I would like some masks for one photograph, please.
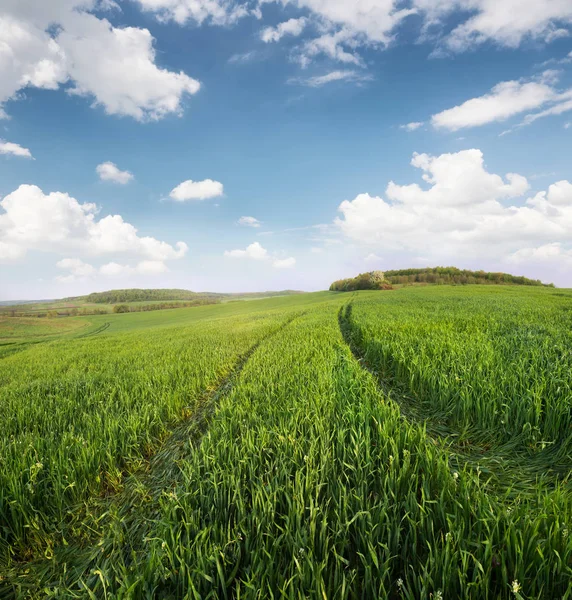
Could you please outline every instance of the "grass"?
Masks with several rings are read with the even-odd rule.
[[[393,292],[313,295],[151,313],[90,317],[90,328],[111,325],[91,336],[39,344],[0,360],[1,418],[6,425],[0,434],[0,535],[3,541],[1,595],[19,598],[434,598],[572,598],[571,490],[569,486],[572,294],[565,290],[472,287],[406,288]]]

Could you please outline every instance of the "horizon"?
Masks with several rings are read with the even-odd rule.
[[[0,62],[0,301],[59,299],[115,289],[202,289],[217,293],[325,290],[332,281],[374,270],[391,270],[453,263],[459,268],[516,274],[572,288],[572,167],[569,156],[572,127],[572,7],[540,0],[513,3],[523,18],[513,19],[514,12],[481,0],[467,6],[454,0],[364,0],[360,2],[305,0],[65,0],[21,2],[9,0],[0,8],[1,38],[7,59]]]
[[[36,303],[70,300],[78,298],[83,298],[92,294],[111,293],[111,292],[139,290],[143,291],[166,290],[174,290],[194,293],[198,295],[207,294],[217,294],[229,296],[235,295],[264,294],[266,293],[275,294],[282,292],[296,293],[305,294],[332,291],[327,288],[315,290],[304,290],[291,288],[275,289],[253,290],[238,292],[223,292],[215,290],[193,290],[181,288],[170,288],[158,286],[160,287],[148,288],[135,287],[129,288],[109,288],[98,290],[93,290],[85,294],[68,296],[57,298],[24,298],[5,300],[0,297],[0,304],[4,304],[8,303],[15,304],[19,302],[27,303],[38,302]],[[541,282],[542,286],[560,288],[551,282],[540,280],[535,280]],[[517,273],[509,273],[499,272],[505,275],[511,275],[517,277],[526,277]],[[427,269],[450,268],[457,268],[449,266],[449,267],[436,266],[434,267],[426,267]],[[437,285],[465,285],[463,284],[445,283]],[[409,267],[412,269],[425,269],[421,267]],[[429,284],[404,284],[407,285],[431,285]],[[356,274],[354,275],[361,275],[362,273]],[[491,283],[490,285],[499,285]]]

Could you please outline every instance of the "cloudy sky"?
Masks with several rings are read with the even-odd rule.
[[[291,288],[308,290],[325,289],[332,280],[367,270],[442,265],[509,271],[572,287],[572,4],[566,0],[66,0],[1,0],[0,9],[0,300],[59,297],[119,287],[181,287],[194,290],[245,291]]]

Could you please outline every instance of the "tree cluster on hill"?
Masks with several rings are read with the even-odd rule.
[[[521,276],[517,276],[505,273],[479,271],[463,270],[453,267],[436,267],[434,268],[419,268],[385,271],[385,277],[392,285],[398,285],[418,283],[425,284],[462,284],[513,285],[540,286],[546,285],[539,280],[534,280]],[[552,283],[547,285],[554,287]]]
[[[93,293],[83,296],[66,298],[62,301],[69,302],[89,303],[102,304],[112,304],[127,303],[147,301],[173,301],[177,300],[188,301],[202,299],[236,299],[269,297],[304,293],[298,291],[288,290],[269,292],[241,293],[230,294],[226,293],[204,292],[197,292],[181,289],[120,289]]]
[[[392,289],[392,285],[386,278],[384,272],[380,271],[374,271],[360,274],[357,277],[339,280],[331,284],[330,291],[344,291],[367,290],[385,290]]]
[[[131,302],[150,301],[192,300],[198,297],[215,297],[219,295],[215,294],[200,294],[191,291],[179,289],[120,289],[103,292],[92,293],[84,296],[67,299],[89,303],[106,304],[111,304]]]

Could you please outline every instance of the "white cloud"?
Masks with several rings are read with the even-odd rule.
[[[127,265],[122,265],[115,262],[110,262],[100,266],[99,273],[107,277],[117,277],[126,275],[130,275],[132,272],[132,268]]]
[[[63,283],[86,280],[95,273],[95,268],[90,264],[84,262],[78,258],[65,258],[56,263],[56,268],[68,271],[68,275],[61,275],[56,277],[56,280]]]
[[[133,225],[124,221],[121,215],[109,215],[97,220],[97,206],[92,203],[80,204],[77,200],[65,193],[57,192],[46,194],[37,186],[29,185],[21,185],[18,189],[3,198],[0,205],[4,212],[0,214],[0,261],[10,261],[23,257],[29,249],[47,252],[67,253],[73,250],[92,256],[119,253],[140,257],[145,260],[162,261],[183,258],[189,247],[183,242],[178,242],[175,246],[148,236],[141,237]]]
[[[303,17],[297,19],[292,18],[282,23],[275,27],[268,27],[262,30],[261,35],[261,40],[267,43],[277,42],[287,35],[295,37],[299,36],[303,31],[307,23],[307,19]]]
[[[497,84],[488,94],[468,100],[462,104],[446,110],[432,116],[431,122],[434,127],[455,131],[464,128],[478,126],[493,122],[503,121],[517,114],[537,108],[554,99],[557,95],[553,87],[544,82],[533,82],[508,81]]]
[[[323,32],[321,36],[304,44],[300,50],[300,62],[305,66],[318,55],[323,54],[333,59],[348,63],[361,64],[362,60],[357,51],[361,47],[385,48],[391,44],[397,36],[398,28],[409,15],[416,13],[421,17],[426,39],[435,38],[438,45],[451,52],[463,52],[487,41],[503,46],[518,47],[526,38],[548,42],[569,34],[572,21],[572,4],[567,0],[415,0],[408,4],[396,0],[278,0],[282,4],[288,4],[309,10],[312,22]],[[452,30],[445,29],[448,22],[456,22]]]
[[[234,64],[245,64],[252,61],[257,55],[257,51],[249,51],[249,52],[233,54],[228,60],[229,63]]]
[[[481,151],[473,149],[435,157],[424,154],[415,154],[411,163],[422,171],[424,184],[399,185],[390,181],[386,191],[387,200],[364,193],[357,196],[353,201],[343,201],[339,208],[341,216],[334,221],[346,237],[373,250],[404,250],[414,256],[422,255],[438,259],[486,257],[496,259],[510,255],[526,247],[556,243],[567,243],[572,237],[572,184],[564,180],[550,186],[548,190],[515,204],[507,204],[506,200],[523,198],[529,188],[527,180],[518,174],[509,174],[504,178],[486,171]]]
[[[572,90],[568,90],[568,91],[558,95],[557,98],[558,102],[552,106],[542,111],[532,114],[526,116],[520,126],[524,126],[532,124],[538,119],[550,116],[556,116],[572,110]]]
[[[555,242],[536,247],[529,247],[521,249],[513,253],[507,258],[507,262],[520,265],[521,264],[529,265],[532,264],[549,265],[563,270],[572,268],[572,248],[566,249],[561,242]]]
[[[401,3],[396,0],[358,0],[351,2],[344,0],[285,0],[289,3],[302,8],[310,9],[319,20],[323,26],[332,30],[340,30],[348,32],[346,41],[351,45],[355,45],[356,40],[364,43],[385,46],[389,45],[393,38],[393,31],[402,21],[406,17],[415,11],[408,9],[399,9]]]
[[[290,258],[282,259],[277,259],[273,261],[273,267],[279,269],[286,269],[293,268],[296,264],[296,259],[292,257],[288,257]]]
[[[224,256],[232,258],[245,258],[257,260],[266,260],[268,257],[268,253],[266,249],[261,246],[259,242],[255,242],[247,246],[245,250],[237,249],[229,251],[225,251]]]
[[[439,47],[451,52],[460,52],[469,50],[487,41],[503,46],[516,47],[528,39],[550,42],[570,34],[572,10],[569,0],[414,0],[407,3],[399,0],[140,0],[136,0],[142,8],[155,14],[160,21],[171,20],[183,25],[188,22],[195,24],[231,25],[247,15],[261,19],[261,7],[271,2],[283,8],[295,8],[305,11],[305,16],[290,19],[276,26],[264,29],[260,35],[265,42],[276,42],[286,35],[300,35],[303,29],[311,25],[319,32],[318,37],[306,41],[297,48],[298,61],[305,67],[320,54],[347,64],[363,65],[364,61],[358,52],[362,48],[382,49],[392,44],[398,35],[398,28],[408,16],[416,14],[421,21],[424,40],[433,39]],[[455,23],[452,28],[447,29],[448,23]]]
[[[29,149],[23,147],[18,144],[4,141],[5,140],[0,139],[0,154],[7,155],[11,155],[19,157],[29,158],[33,158],[31,153]]]
[[[141,274],[160,274],[169,271],[168,266],[162,261],[156,260],[152,261],[148,260],[139,262],[136,267],[136,271]]]
[[[158,275],[169,271],[168,267],[163,261],[157,260],[150,260],[146,261],[141,261],[133,267],[129,265],[123,265],[116,262],[112,262],[102,265],[99,269],[99,273],[107,277],[113,277],[139,275]]]
[[[102,106],[107,113],[130,116],[142,121],[159,119],[171,113],[179,114],[184,95],[197,93],[200,83],[182,72],[177,73],[156,67],[153,38],[148,30],[134,27],[114,27],[105,19],[101,19],[87,12],[96,6],[95,0],[53,0],[41,3],[10,0],[0,8],[0,112],[6,101],[16,98],[19,90],[28,87],[34,87],[55,90],[63,83],[70,82],[69,93],[91,98],[94,105]]]
[[[155,13],[161,21],[171,20],[181,25],[190,21],[199,25],[207,21],[214,25],[229,25],[250,14],[256,16],[256,12],[248,8],[247,3],[234,0],[136,0],[143,10]]]
[[[416,130],[423,126],[424,122],[410,122],[410,123],[403,125],[400,126],[400,129],[402,129],[406,131],[411,132]]]
[[[133,174],[128,171],[121,171],[113,162],[105,162],[100,164],[96,167],[96,171],[102,181],[111,181],[120,184],[126,184],[134,178]]]
[[[565,180],[561,180],[549,186],[546,196],[548,203],[558,206],[567,206],[572,205],[572,183]]]
[[[286,269],[293,268],[296,263],[296,259],[292,257],[282,259],[275,257],[271,257],[267,250],[261,246],[259,242],[255,242],[243,249],[237,249],[223,252],[225,257],[237,259],[250,259],[262,262],[267,262],[271,261],[272,266],[277,269]]]
[[[240,225],[252,227],[257,228],[261,226],[261,222],[257,219],[251,216],[243,216],[239,218],[238,223]]]
[[[68,275],[57,276],[56,280],[63,283],[67,283],[87,280],[92,279],[97,275],[110,278],[125,277],[130,277],[134,275],[158,275],[166,272],[169,270],[167,266],[163,261],[157,260],[151,260],[141,261],[134,266],[126,264],[121,264],[114,261],[101,265],[98,269],[92,265],[84,262],[80,259],[72,259],[68,258],[60,261],[55,265],[60,269],[68,270]]]
[[[187,180],[181,183],[170,192],[170,197],[174,200],[181,202],[192,200],[203,200],[212,198],[222,196],[224,192],[223,184],[219,182],[209,179],[198,181]]]
[[[426,24],[436,24],[452,14],[468,16],[451,31],[445,34],[444,45],[451,51],[460,52],[473,49],[478,45],[490,41],[502,46],[517,48],[526,38],[549,42],[563,36],[564,32],[569,31],[572,20],[572,3],[566,0],[414,0],[414,5],[425,13]]]
[[[320,87],[329,83],[342,81],[359,83],[373,80],[371,76],[354,70],[336,70],[324,75],[305,78],[293,78],[289,80],[289,83],[299,84],[314,87]]]
[[[367,263],[371,263],[378,264],[382,262],[383,258],[374,253],[369,253],[363,260]]]

